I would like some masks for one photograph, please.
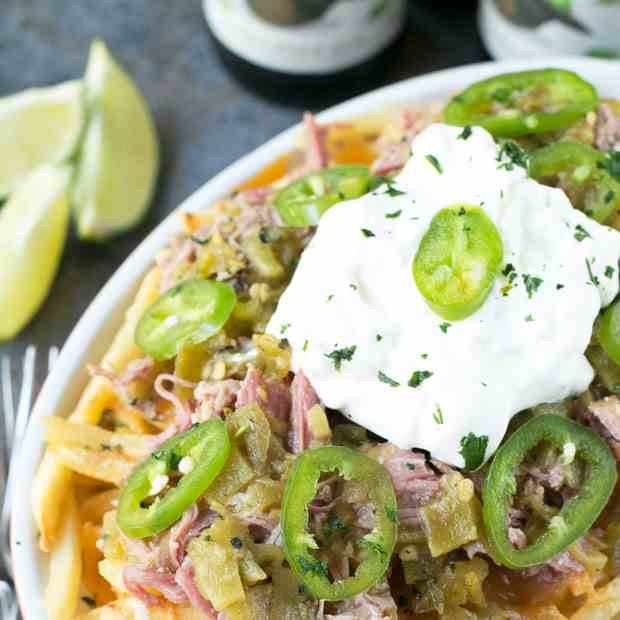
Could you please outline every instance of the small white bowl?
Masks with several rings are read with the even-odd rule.
[[[67,415],[75,405],[87,381],[86,364],[99,361],[121,323],[124,312],[135,293],[139,283],[158,252],[179,228],[178,218],[174,212],[160,224],[133,252],[95,298],[69,337],[52,372],[45,382],[35,405],[19,464],[20,475],[13,503],[11,542],[15,578],[22,615],[29,620],[47,618],[43,597],[47,574],[45,555],[38,550],[36,528],[31,514],[30,495],[34,475],[44,447],[42,417],[49,415]],[[328,110],[318,117],[321,122],[342,121],[406,103],[440,100],[478,80],[504,72],[546,67],[558,67],[574,70],[595,85],[602,96],[620,98],[620,62],[602,60],[562,57],[536,61],[489,62],[442,71],[394,84],[353,99]],[[292,148],[298,126],[282,133],[213,178],[178,207],[187,211],[200,210],[221,198],[243,181]]]

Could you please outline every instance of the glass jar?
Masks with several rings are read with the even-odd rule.
[[[499,59],[526,57],[539,58],[544,55],[577,54],[609,58],[620,58],[620,0],[480,0],[479,22],[482,38],[491,55]]]
[[[403,27],[406,11],[406,0],[203,0],[204,13],[211,32],[219,44],[238,60],[267,71],[289,76],[328,76],[356,67],[381,53],[398,35]]]

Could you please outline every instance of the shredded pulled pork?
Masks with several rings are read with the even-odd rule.
[[[309,447],[311,438],[310,428],[308,422],[308,413],[312,407],[316,405],[320,402],[318,397],[304,373],[300,370],[293,380],[291,387],[291,429],[289,435],[289,443],[291,450],[294,454],[298,454]]]
[[[406,163],[410,155],[410,144],[414,137],[433,122],[438,121],[442,107],[438,104],[431,104],[419,109],[407,109],[403,110],[397,124],[388,124],[376,142],[379,150],[379,156],[374,162],[371,168],[372,173],[376,175],[387,175],[399,171]]]
[[[324,620],[390,620],[397,616],[397,606],[386,583],[374,588],[370,591],[338,604],[336,613],[323,615]]]
[[[134,565],[130,565],[125,568],[123,572],[123,581],[128,591],[147,605],[150,606],[157,606],[161,604],[161,598],[148,590],[155,590],[161,594],[165,599],[174,604],[180,605],[187,604],[188,599],[184,591],[175,580],[175,576],[170,573],[160,569],[150,568]]]
[[[189,557],[186,557],[176,574],[175,579],[177,584],[182,590],[189,601],[190,605],[194,608],[200,611],[210,620],[217,620],[218,614],[209,601],[202,596],[196,585],[194,578],[194,567]]]
[[[609,396],[591,403],[585,416],[586,421],[589,422],[593,429],[605,439],[609,444],[617,460],[620,462],[620,400],[615,396]]]
[[[541,565],[531,567],[517,572],[524,577],[535,577],[546,583],[558,581],[562,579],[567,575],[574,572],[581,572],[585,569],[581,564],[572,557],[567,550],[546,563]]]
[[[260,370],[253,366],[249,366],[245,377],[241,384],[237,397],[236,405],[239,407],[252,403],[258,404],[267,414],[271,415],[274,419],[286,422],[288,421],[291,407],[291,398],[288,386],[282,382],[274,380],[269,381],[264,378]]]
[[[387,453],[383,463],[391,477],[395,490],[399,508],[398,512],[399,522],[403,527],[418,528],[421,524],[419,509],[423,504],[428,503],[439,489],[439,482],[444,469],[449,472],[447,466],[441,464],[442,470],[439,470],[440,463],[429,462],[423,454],[399,449],[387,444],[385,448]]]
[[[241,383],[233,378],[220,381],[203,381],[198,384],[194,391],[194,397],[197,403],[197,410],[193,417],[193,422],[201,422],[206,420],[215,415],[221,417],[225,410],[234,407],[241,387]]]
[[[616,148],[620,145],[620,117],[616,115],[610,106],[604,103],[599,106],[595,127],[595,133],[594,142],[596,147],[601,150],[607,151]]]
[[[312,172],[319,171],[327,166],[328,162],[328,156],[325,144],[325,135],[323,130],[319,127],[313,114],[306,112],[303,119],[305,131],[306,145],[306,172]]]
[[[155,362],[149,357],[143,357],[130,361],[125,369],[121,374],[99,365],[88,365],[87,368],[91,376],[99,376],[104,377],[109,380],[120,397],[126,402],[130,402],[132,399],[127,387],[138,380],[145,380],[149,378],[155,366]]]

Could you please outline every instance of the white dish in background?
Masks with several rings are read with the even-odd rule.
[[[12,549],[15,578],[22,614],[27,620],[44,620],[47,616],[44,606],[43,595],[46,583],[46,556],[38,550],[36,528],[31,514],[30,493],[33,478],[43,450],[43,425],[39,422],[42,416],[56,414],[67,415],[75,405],[87,381],[86,364],[98,361],[109,345],[141,280],[157,253],[180,226],[175,212],[163,221],[133,252],[95,298],[70,335],[51,374],[46,381],[36,402],[19,465],[18,487],[25,492],[15,494],[12,509]],[[317,117],[320,122],[341,121],[375,112],[387,107],[445,99],[455,92],[478,80],[503,72],[545,67],[558,67],[574,70],[597,87],[601,96],[620,98],[620,85],[617,62],[591,59],[563,57],[536,61],[490,62],[446,70],[397,83],[356,98],[332,108]],[[203,208],[222,197],[243,181],[294,146],[298,126],[286,131],[229,167],[209,181],[180,205],[179,209],[193,211]]]

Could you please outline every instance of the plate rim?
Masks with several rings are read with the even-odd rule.
[[[204,208],[221,198],[268,163],[292,148],[302,123],[297,123],[231,164],[202,185],[178,205],[127,257],[91,302],[71,332],[52,371],[45,381],[35,403],[17,467],[29,492],[14,494],[11,510],[11,550],[17,595],[23,618],[47,618],[44,603],[44,570],[41,566],[43,555],[37,548],[37,534],[31,511],[31,484],[43,451],[43,426],[41,418],[61,410],[64,415],[74,406],[87,380],[85,362],[99,358],[109,344],[142,278],[160,250],[176,230],[180,230],[178,215],[179,211],[194,211]],[[586,79],[603,83],[607,74],[610,78],[609,90],[613,90],[613,78],[620,70],[620,62],[574,56],[560,56],[542,60],[517,59],[509,61],[489,61],[440,70],[406,79],[349,99],[318,114],[318,122],[330,122],[348,119],[402,104],[437,100],[474,81],[497,73],[547,67],[565,68],[586,74]],[[620,88],[613,96],[620,96]]]

